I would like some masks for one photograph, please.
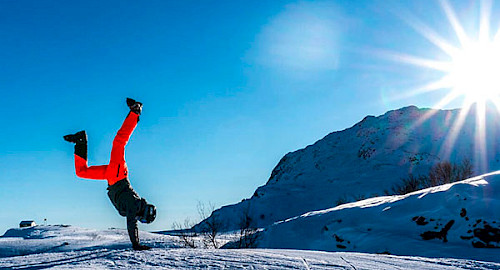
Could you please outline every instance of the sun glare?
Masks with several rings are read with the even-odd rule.
[[[495,39],[491,39],[490,26],[491,1],[480,1],[481,14],[478,32],[468,35],[465,31],[448,1],[441,0],[441,6],[460,43],[459,45],[454,45],[449,41],[440,36],[435,30],[421,22],[416,18],[411,19],[403,18],[411,26],[425,38],[446,54],[450,60],[446,61],[422,58],[417,56],[398,53],[389,53],[391,57],[397,61],[443,72],[443,76],[438,80],[419,87],[414,91],[407,93],[403,96],[411,96],[437,90],[449,89],[449,94],[437,103],[438,107],[443,107],[461,96],[465,101],[464,107],[474,104],[490,102],[500,105],[500,32],[496,33]],[[477,38],[471,38],[477,34]]]
[[[480,17],[478,33],[466,33],[448,0],[440,0],[441,7],[449,23],[453,29],[459,41],[458,45],[444,38],[435,30],[410,14],[400,15],[410,26],[447,55],[447,61],[399,53],[387,52],[383,53],[393,60],[427,69],[431,69],[441,73],[442,77],[434,81],[418,86],[414,90],[406,91],[400,96],[408,98],[428,92],[445,90],[449,92],[433,106],[439,109],[444,107],[459,98],[463,99],[462,109],[448,132],[445,143],[441,148],[441,152],[445,157],[450,154],[467,117],[470,112],[475,112],[476,123],[475,140],[476,153],[480,153],[474,163],[481,169],[486,169],[487,164],[486,151],[486,111],[487,103],[495,105],[500,113],[500,32],[497,28],[492,34],[490,26],[490,16],[493,2],[489,0],[479,1]],[[415,127],[431,117],[436,111],[430,111],[415,123]]]
[[[486,42],[472,42],[457,51],[452,57],[449,73],[447,75],[452,90],[457,92],[457,94],[462,95],[468,100],[472,102],[484,102],[498,98],[500,91],[500,52],[498,44],[488,41]]]

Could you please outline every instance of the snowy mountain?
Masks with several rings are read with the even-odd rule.
[[[485,146],[481,148],[477,141],[478,136],[477,129],[478,123],[475,110],[471,110],[461,122],[460,110],[444,110],[422,109],[411,106],[388,112],[378,117],[368,116],[352,127],[342,131],[334,132],[306,148],[286,154],[274,169],[267,183],[257,189],[252,197],[236,204],[223,207],[212,214],[225,222],[227,230],[237,229],[243,215],[248,214],[257,227],[262,227],[312,211],[331,208],[339,204],[382,195],[396,183],[410,174],[426,174],[433,165],[441,161],[460,162],[464,159],[468,159],[475,165],[474,172],[477,175],[500,168],[498,136],[500,132],[500,116],[497,109],[487,107]],[[458,123],[464,123],[460,129],[456,129]],[[199,229],[203,222],[194,227]]]
[[[312,212],[269,226],[261,235],[258,247],[269,248],[307,249],[331,251],[348,251],[432,257],[451,257],[500,262],[500,171],[454,183],[418,191],[405,195],[378,197],[347,204],[324,210]]]
[[[166,236],[141,232],[141,237],[146,244],[154,246],[150,251],[133,251],[127,241],[126,231],[117,229],[107,230],[93,230],[69,226],[38,226],[33,228],[13,229],[0,238],[0,269],[266,269],[271,270],[294,269],[316,269],[320,270],[333,269],[414,269],[445,270],[468,269],[500,269],[500,263],[476,261],[472,260],[439,258],[440,259],[345,252],[331,252],[291,250],[245,249],[237,250],[193,249],[179,248],[179,240],[172,236]],[[16,256],[10,250],[20,252]]]

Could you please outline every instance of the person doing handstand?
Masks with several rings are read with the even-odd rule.
[[[127,230],[134,250],[146,250],[151,248],[140,244],[137,222],[138,220],[143,223],[150,223],[154,221],[156,217],[156,209],[154,205],[147,203],[145,199],[140,197],[131,186],[128,176],[128,169],[125,160],[125,147],[139,120],[139,117],[142,111],[142,103],[136,101],[127,97],[126,101],[130,110],[121,127],[118,131],[113,141],[110,161],[108,165],[94,166],[88,166],[87,155],[87,136],[85,131],[83,130],[74,134],[67,135],[63,137],[66,141],[76,144],[74,154],[76,175],[81,178],[100,180],[107,180],[108,184],[108,195],[110,200],[121,216],[127,217]]]

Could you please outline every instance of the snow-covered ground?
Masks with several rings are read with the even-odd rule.
[[[500,264],[467,260],[441,259],[433,259],[414,257],[402,257],[383,255],[376,255],[356,253],[337,253],[285,250],[211,250],[189,249],[158,249],[142,252],[136,252],[120,249],[99,249],[91,251],[81,251],[61,252],[0,259],[0,267],[15,269],[45,269],[49,268],[60,269],[190,269],[360,269],[432,269],[436,270],[467,269],[500,269]]]
[[[348,251],[434,257],[445,257],[464,258],[500,262],[500,171],[454,183],[418,191],[405,195],[377,197],[324,210],[311,212],[272,225],[264,231],[259,242],[260,248],[277,248],[306,249],[332,251]]]
[[[112,249],[125,249],[131,247],[127,231],[122,229],[96,230],[64,225],[56,225],[52,226],[38,226],[27,228],[9,229],[0,239],[0,257],[24,255],[53,252],[80,250],[90,250],[103,248]],[[175,241],[177,237],[168,236],[144,232],[140,232],[140,237],[153,246],[165,248],[176,247],[180,247],[179,241]]]
[[[500,263],[486,262],[472,260],[441,258],[430,258],[342,252],[330,252],[272,249],[192,249],[180,248],[181,244],[177,237],[141,232],[141,238],[143,242],[154,247],[152,250],[139,252],[131,250],[125,230],[114,229],[100,231],[68,226],[38,226],[33,228],[9,230],[0,240],[0,269],[187,269],[439,269],[500,269]]]

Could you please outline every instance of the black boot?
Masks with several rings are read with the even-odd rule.
[[[87,136],[85,131],[84,130],[74,134],[70,134],[63,137],[66,141],[73,143],[75,143],[75,154],[84,159],[87,160]]]
[[[131,111],[139,115],[141,114],[142,110],[142,106],[143,106],[141,102],[138,102],[133,99],[129,98],[126,99],[127,105]]]
[[[72,143],[78,144],[82,144],[82,143],[86,144],[87,142],[87,136],[85,130],[83,130],[73,134],[71,134],[63,136],[64,140],[65,140]]]

